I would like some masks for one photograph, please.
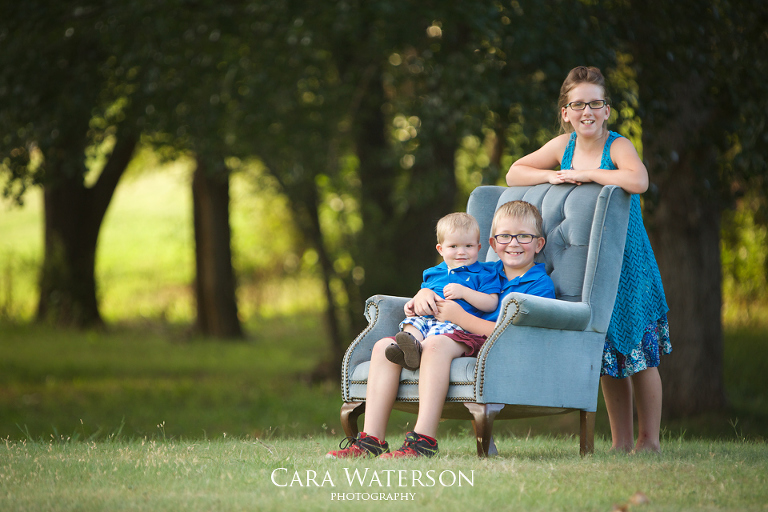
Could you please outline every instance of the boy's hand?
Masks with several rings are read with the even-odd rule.
[[[408,302],[412,302],[412,308],[414,315],[410,316],[422,316],[435,315],[438,310],[436,302],[439,300],[443,300],[434,292],[427,288],[423,288]]]
[[[452,322],[458,324],[462,315],[467,312],[459,304],[452,300],[440,300],[437,302],[438,310],[434,315],[437,320]]]
[[[411,299],[405,304],[404,308],[404,312],[406,316],[407,317],[411,317],[416,316],[416,315],[414,311],[414,301],[415,300]]]
[[[451,283],[446,285],[443,290],[445,299],[451,300],[465,299],[464,292],[467,288],[460,284],[455,283]]]

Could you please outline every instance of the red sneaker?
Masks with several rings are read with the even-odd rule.
[[[438,452],[438,445],[435,439],[412,432],[407,432],[405,441],[401,448],[391,453],[384,453],[379,458],[392,458],[419,457],[423,456],[428,457],[434,457]]]
[[[339,443],[340,450],[327,452],[326,458],[331,458],[370,457],[376,457],[389,452],[388,442],[382,442],[377,438],[373,436],[369,436],[362,431],[357,438],[347,437]],[[342,447],[345,442],[346,446]]]

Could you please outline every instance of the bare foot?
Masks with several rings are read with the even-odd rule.
[[[609,451],[614,452],[621,452],[629,454],[633,451],[633,447],[630,445],[622,445],[624,446],[617,445],[613,445],[609,450]]]
[[[653,442],[649,441],[641,442],[639,438],[634,450],[634,453],[643,452],[661,453],[660,443],[657,441]]]

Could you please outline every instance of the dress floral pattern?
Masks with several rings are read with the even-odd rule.
[[[602,361],[601,375],[608,375],[615,378],[625,378],[648,368],[660,366],[660,354],[669,354],[672,350],[669,334],[669,328],[666,314],[660,319],[647,327],[642,338],[642,342],[625,355],[613,348],[611,343],[607,338],[605,343]]]

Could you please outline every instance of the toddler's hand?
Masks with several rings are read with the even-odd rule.
[[[404,308],[404,312],[407,317],[411,317],[416,316],[415,312],[414,311],[414,303],[413,299],[411,299],[405,304]]]
[[[443,290],[445,299],[452,300],[456,300],[464,298],[464,291],[467,288],[462,285],[455,283],[451,283],[446,285]]]

